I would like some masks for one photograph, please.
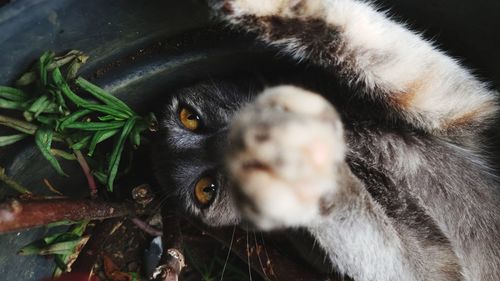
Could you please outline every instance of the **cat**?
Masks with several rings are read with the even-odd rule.
[[[497,178],[486,160],[484,134],[495,120],[498,109],[495,92],[477,79],[465,68],[417,34],[391,19],[368,1],[351,0],[208,0],[214,15],[231,27],[255,34],[259,40],[293,59],[323,69],[329,79],[341,81],[349,91],[325,93],[321,96],[301,87],[286,85],[262,89],[254,79],[228,79],[205,81],[177,90],[163,110],[161,138],[155,152],[155,170],[160,183],[176,194],[190,213],[213,226],[238,224],[244,221],[260,229],[305,228],[326,253],[331,264],[339,272],[359,281],[433,280],[492,281],[500,279],[500,194]]]

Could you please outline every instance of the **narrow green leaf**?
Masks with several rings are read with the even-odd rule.
[[[61,221],[55,222],[47,224],[46,226],[49,228],[60,226],[67,226],[77,224],[82,222],[80,221],[63,220]]]
[[[43,86],[47,86],[48,71],[47,67],[53,62],[54,57],[54,53],[49,51],[46,51],[39,59],[38,67],[39,71],[40,81]]]
[[[119,99],[108,93],[102,89],[81,77],[80,77],[75,80],[75,83],[83,89],[91,94],[95,97],[103,102],[108,105],[116,108],[123,111],[130,116],[136,115],[129,106]]]
[[[92,131],[109,130],[118,129],[122,127],[126,124],[124,121],[116,121],[112,122],[74,122],[70,124],[66,125],[66,128],[71,129],[77,129],[87,131]]]
[[[68,241],[56,243],[50,245],[46,248],[41,250],[39,254],[42,255],[63,254],[71,254],[79,243],[81,239],[81,238],[70,241]]]
[[[51,127],[57,127],[59,122],[57,117],[53,116],[47,116],[41,115],[36,117],[36,120],[42,124]]]
[[[19,110],[23,110],[26,108],[24,104],[20,102],[16,101],[7,100],[2,98],[0,98],[0,108],[9,109]]]
[[[41,113],[46,112],[54,113],[54,111],[57,112],[57,105],[51,101],[49,97],[46,95],[42,95],[31,104],[31,106],[25,111],[27,111],[34,114],[27,114],[27,113],[24,115],[27,120],[30,121],[34,118],[38,117]]]
[[[14,134],[16,135],[4,136],[0,136],[0,147],[9,145],[14,143],[23,139],[28,135],[24,134]]]
[[[75,122],[79,119],[91,113],[92,111],[88,109],[83,109],[78,111],[77,111],[68,116],[63,119],[62,120],[57,130],[60,131],[65,129],[67,125],[71,124]]]
[[[89,135],[84,137],[75,143],[71,145],[71,148],[76,150],[80,150],[86,147],[89,143],[91,139],[91,136]]]
[[[76,156],[72,153],[67,152],[59,149],[55,149],[53,148],[49,150],[51,151],[51,152],[54,156],[62,158],[66,160],[73,161],[77,160]]]
[[[115,135],[118,131],[118,129],[114,129],[116,130],[102,131],[97,131],[94,135],[90,143],[89,147],[88,156],[92,156],[95,150],[97,144],[102,142],[110,138]]]
[[[31,243],[21,248],[18,252],[19,255],[35,255],[39,253],[42,249],[40,246],[35,243]]]
[[[62,233],[58,233],[51,235],[45,236],[42,240],[47,244],[51,244],[57,242],[61,242],[72,241],[76,240],[80,238],[80,235],[70,232],[66,232]]]
[[[57,108],[59,113],[64,114],[66,113],[67,109],[66,101],[65,101],[63,96],[60,90],[54,87],[51,87],[48,91],[52,96],[55,100],[57,104]]]
[[[82,53],[77,56],[73,60],[68,68],[67,75],[67,79],[75,79],[77,75],[77,73],[81,66],[88,60],[89,56]]]
[[[34,71],[30,71],[28,72],[23,74],[15,83],[15,85],[20,87],[25,86],[26,86],[35,82],[37,77],[36,78],[36,74]]]
[[[86,228],[90,221],[91,220],[82,220],[76,225],[72,228],[71,233],[73,233],[79,236],[82,236]]]
[[[112,107],[107,105],[88,104],[83,106],[84,108],[110,115],[122,120],[127,119],[131,116],[122,110],[118,110]]]
[[[29,96],[27,95],[22,91],[18,89],[13,88],[4,86],[0,86],[0,98],[4,98],[8,100],[22,102],[20,101],[25,101],[29,99]]]
[[[121,118],[117,118],[117,117],[109,115],[104,115],[106,116],[100,116],[97,118],[101,121],[105,121],[103,122],[109,121],[113,121],[122,120]]]
[[[76,60],[79,56],[86,56],[83,52],[76,50],[72,50],[67,53],[61,56],[55,57],[52,63],[47,67],[48,71],[51,71],[58,67],[61,67]]]
[[[49,162],[52,166],[58,173],[62,175],[67,176],[62,169],[59,163],[50,150],[53,136],[53,132],[51,129],[42,126],[42,127],[38,128],[35,134],[35,142],[42,154]]]
[[[65,81],[59,68],[55,68],[53,72],[52,73],[52,77],[56,85],[68,99],[76,105],[78,106],[82,106],[88,104],[89,102],[75,94],[70,88],[66,81]]]
[[[92,173],[97,180],[102,184],[107,184],[107,175],[105,173],[97,171],[93,171]]]
[[[108,169],[108,174],[107,185],[109,191],[113,191],[113,184],[116,177],[121,156],[123,150],[124,144],[127,138],[134,126],[136,122],[138,117],[134,116],[128,120],[124,126],[110,157]]]
[[[62,275],[62,272],[66,272],[68,268],[68,267],[66,264],[66,257],[69,255],[64,255],[56,254],[58,255],[54,255],[54,262],[55,262],[57,267],[59,267],[56,270],[58,269],[62,271],[61,273]],[[56,277],[55,275],[54,277]]]

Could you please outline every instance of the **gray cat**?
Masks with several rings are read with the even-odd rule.
[[[341,0],[230,0],[209,2],[216,15],[231,26],[256,34],[260,40],[295,59],[323,68],[332,80],[342,81],[350,88],[348,92],[325,93],[324,97],[294,86],[271,87],[262,92],[253,80],[224,80],[203,82],[177,91],[166,108],[162,122],[163,134],[155,162],[158,177],[163,186],[176,187],[172,191],[183,200],[188,211],[211,225],[237,224],[244,220],[261,229],[305,228],[325,251],[334,269],[359,281],[434,280],[500,281],[500,193],[497,180],[483,157],[483,134],[495,118],[498,108],[494,93],[455,61],[416,34],[390,19],[365,1]]]

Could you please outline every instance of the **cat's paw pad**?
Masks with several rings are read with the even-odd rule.
[[[259,227],[265,229],[287,226],[297,226],[306,224],[319,213],[319,202],[322,196],[336,188],[335,183],[335,165],[343,161],[345,148],[340,120],[334,108],[322,96],[291,86],[282,86],[267,90],[237,116],[231,126],[229,137],[229,148],[227,161],[230,172],[235,182],[236,192],[240,197],[241,209],[246,218]]]

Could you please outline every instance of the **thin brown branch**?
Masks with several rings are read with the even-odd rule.
[[[164,233],[160,230],[152,226],[138,218],[132,218],[131,220],[138,228],[152,236],[162,236],[163,234]]]
[[[45,225],[51,223],[65,220],[72,221],[77,221],[85,219],[92,220],[98,220],[108,218],[135,215],[136,211],[136,207],[125,204],[111,203],[94,200],[56,199],[43,199],[39,200],[11,200],[0,205],[0,234],[3,233],[28,229]]]

